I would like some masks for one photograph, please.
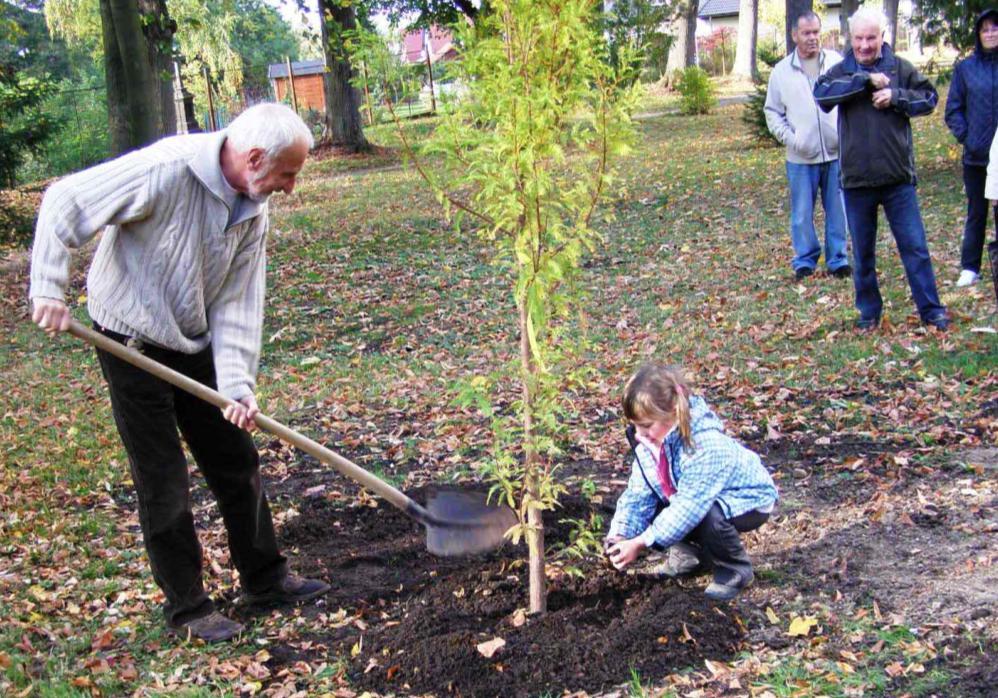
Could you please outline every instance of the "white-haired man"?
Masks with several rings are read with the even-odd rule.
[[[846,227],[839,186],[838,139],[835,113],[826,113],[816,107],[812,89],[819,76],[841,61],[842,57],[834,50],[821,48],[821,19],[810,9],[796,18],[792,31],[796,48],[773,68],[768,84],[765,114],[769,130],[786,148],[786,169],[790,192],[790,232],[794,253],[791,265],[797,280],[813,275],[822,251],[814,223],[815,202],[820,189],[825,215],[825,264],[830,274],[838,278],[848,278],[851,274],[846,245]]]
[[[104,229],[87,277],[87,308],[96,329],[115,340],[138,348],[151,358],[219,391],[237,402],[224,412],[101,350],[97,354],[110,394],[113,416],[128,455],[144,540],[154,579],[164,593],[166,622],[173,633],[212,642],[231,639],[244,627],[219,613],[203,587],[201,551],[190,506],[188,468],[179,436],[186,442],[218,503],[226,527],[232,560],[239,572],[244,599],[250,603],[301,602],[326,593],[328,584],[291,575],[276,543],[270,510],[260,479],[258,454],[250,434],[258,408],[254,394],[262,330],[268,197],[279,190],[290,194],[314,140],[308,128],[294,112],[280,104],[261,104],[247,110],[218,133],[174,136],[58,181],[47,190],[40,209],[32,254],[30,288],[34,322],[51,334],[68,329],[70,314],[64,299],[72,252]]]
[[[875,258],[878,208],[883,207],[897,245],[916,306],[922,322],[943,331],[950,325],[946,309],[940,302],[915,188],[916,176],[910,117],[932,113],[939,98],[934,87],[911,63],[895,55],[883,38],[887,19],[881,11],[863,6],[849,18],[851,47],[843,61],[819,78],[814,91],[817,102],[826,112],[838,106],[841,182],[847,220],[853,245],[855,302],[860,315],[855,326],[862,331],[875,329],[881,321],[883,304],[878,285]]]

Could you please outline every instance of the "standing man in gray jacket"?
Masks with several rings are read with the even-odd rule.
[[[96,329],[114,340],[137,348],[149,357],[218,391],[235,401],[224,412],[101,350],[97,354],[110,393],[113,415],[129,459],[143,536],[154,579],[165,595],[166,624],[173,633],[210,642],[229,640],[244,628],[219,613],[202,585],[202,554],[190,505],[188,465],[180,442],[183,437],[218,502],[245,600],[250,603],[302,602],[326,593],[328,584],[291,575],[278,548],[269,505],[261,483],[258,453],[249,432],[259,411],[254,395],[262,330],[269,196],[276,191],[291,192],[313,142],[309,129],[293,111],[281,105],[265,104],[249,108],[222,132],[171,137],[56,182],[47,191],[41,204],[32,254],[30,286],[34,322],[51,334],[68,329],[70,316],[64,297],[69,277],[70,254],[104,229],[87,278],[87,309]]]
[[[819,189],[825,213],[825,264],[831,274],[838,278],[848,278],[851,274],[846,248],[846,230],[839,185],[838,140],[835,113],[825,114],[818,106],[813,97],[813,87],[819,76],[843,59],[838,53],[820,46],[821,19],[810,10],[798,16],[791,33],[797,48],[775,66],[769,80],[765,110],[768,127],[775,137],[786,146],[786,168],[790,191],[790,232],[795,255],[791,263],[797,280],[813,275],[822,251],[814,224],[814,208]]]

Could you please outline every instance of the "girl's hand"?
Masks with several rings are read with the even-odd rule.
[[[609,550],[617,543],[625,539],[624,537],[619,535],[615,535],[613,536],[608,536],[604,538],[602,546],[604,554],[609,554]]]
[[[637,559],[639,555],[646,547],[643,541],[638,538],[634,538],[626,540],[620,541],[611,546],[608,553],[611,562],[617,570],[622,570]]]

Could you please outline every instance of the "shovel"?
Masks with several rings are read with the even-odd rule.
[[[255,416],[255,422],[261,428],[338,470],[342,474],[379,495],[407,515],[426,527],[428,549],[432,554],[446,556],[479,553],[498,547],[504,540],[504,533],[518,521],[515,513],[506,506],[490,506],[479,496],[466,492],[447,490],[434,493],[425,508],[394,487],[342,456],[262,413]],[[235,402],[216,391],[146,356],[138,351],[117,342],[72,319],[68,331],[75,336],[223,410]]]

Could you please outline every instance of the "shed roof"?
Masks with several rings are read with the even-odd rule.
[[[325,63],[324,59],[310,59],[301,61],[292,61],[292,70],[295,76],[318,74],[325,72]],[[283,78],[288,78],[287,67],[285,63],[275,63],[268,66],[268,79]]]

